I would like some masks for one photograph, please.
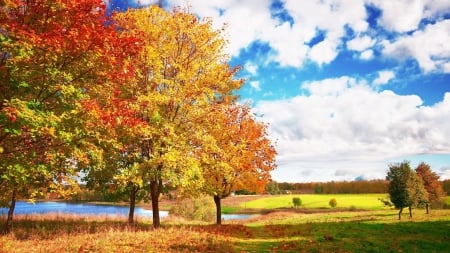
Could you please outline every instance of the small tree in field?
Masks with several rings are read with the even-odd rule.
[[[427,198],[427,193],[424,187],[423,182],[414,172],[410,167],[409,162],[406,161],[399,164],[391,164],[388,171],[387,180],[389,180],[389,192],[391,201],[397,209],[399,207],[399,219],[401,219],[401,215],[403,208],[408,207],[409,209],[410,216],[412,219],[412,212],[411,210],[413,206],[417,206],[422,203],[425,203]]]
[[[302,202],[300,198],[298,197],[294,197],[292,200],[294,207],[296,207],[296,208],[301,206]]]
[[[438,203],[442,202],[445,195],[443,188],[439,180],[439,176],[434,172],[433,172],[428,164],[421,162],[415,170],[416,174],[422,179],[425,189],[428,194],[428,198],[425,201],[426,209],[426,213],[429,214],[429,204]]]
[[[337,202],[335,198],[331,198],[333,199],[330,199],[329,204],[332,208],[335,208],[337,206]]]

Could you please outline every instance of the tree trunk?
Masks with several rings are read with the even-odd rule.
[[[160,225],[159,204],[159,198],[162,188],[162,181],[160,180],[151,180],[150,185],[150,190],[152,206],[153,228],[158,228]]]
[[[134,215],[136,199],[137,187],[134,185],[132,185],[130,191],[130,199],[129,210],[128,225],[130,225],[130,226],[134,224]]]
[[[218,195],[214,195],[214,200],[216,207],[216,224],[219,225],[220,225],[222,220],[221,217],[221,199]]]
[[[403,207],[400,207],[399,213],[398,216],[399,220],[401,220],[401,216],[403,209]]]
[[[14,211],[16,203],[16,201],[17,195],[16,197],[17,191],[15,187],[14,187],[12,192],[11,199],[11,203],[9,207],[7,218],[4,231],[5,233],[9,233],[12,231],[12,227]]]
[[[429,205],[427,201],[426,206],[426,214],[429,214]]]
[[[411,219],[412,217],[412,208],[413,207],[409,206],[409,213]]]

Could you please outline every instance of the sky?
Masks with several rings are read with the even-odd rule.
[[[230,57],[230,65],[243,67],[239,75],[248,81],[239,92],[241,102],[250,104],[260,121],[269,124],[268,132],[277,149],[278,168],[272,172],[272,179],[279,182],[311,182],[385,178],[389,164],[409,160],[413,169],[419,162],[426,162],[443,179],[450,179],[450,0],[229,0],[164,0],[163,7],[168,10],[177,6],[186,7],[200,18],[212,18],[215,29],[226,27],[224,35],[228,41],[226,52]],[[129,1],[110,1],[110,6],[117,8],[143,6],[157,2],[153,0]]]

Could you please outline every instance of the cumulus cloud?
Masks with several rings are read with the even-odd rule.
[[[250,84],[251,87],[257,91],[261,91],[260,84],[260,82],[258,81],[251,81]]]
[[[386,28],[392,31],[399,32],[406,32],[414,30],[417,28],[422,18],[425,6],[425,1],[419,1],[401,0],[393,1],[375,0],[374,3],[381,9],[382,13],[380,24]]]
[[[441,1],[429,0],[419,1],[397,0],[393,1],[375,0],[358,0],[312,1],[284,0],[281,8],[271,9],[272,0],[221,0],[217,1],[201,0],[192,1],[180,0],[167,0],[168,8],[176,6],[184,6],[201,17],[212,17],[216,28],[220,28],[226,23],[226,33],[229,43],[226,51],[232,56],[238,56],[242,50],[255,42],[265,43],[270,46],[270,51],[266,56],[266,62],[275,62],[283,66],[302,67],[307,60],[321,65],[330,63],[339,55],[345,43],[348,49],[360,53],[359,58],[363,60],[371,60],[374,54],[373,47],[384,47],[383,52],[385,56],[402,59],[411,58],[416,59],[422,69],[426,72],[434,71],[449,72],[449,47],[446,42],[450,40],[449,20],[443,20],[443,16],[450,11],[450,1]],[[377,21],[378,28],[391,31],[393,36],[391,40],[377,41],[385,36],[377,30],[371,29],[367,21],[368,14],[366,10],[367,4],[380,10],[381,14]],[[283,12],[289,16],[289,20],[279,19],[276,14]],[[421,25],[422,20],[436,20],[427,26]],[[319,36],[323,36],[322,40],[317,43],[310,43]],[[154,1],[140,1],[141,4],[148,4]],[[348,30],[353,34],[349,37]]]
[[[136,6],[149,6],[151,4],[158,4],[158,0],[132,0],[132,3]]]
[[[368,49],[368,50],[363,51],[360,55],[360,59],[365,60],[369,60],[373,58],[373,50]]]
[[[250,74],[254,76],[257,75],[258,67],[259,66],[251,62],[247,62],[244,66],[245,70],[250,73]]]
[[[354,177],[360,175],[362,170],[366,169],[373,172],[372,177],[384,177],[386,168],[386,160],[392,157],[424,153],[450,153],[450,141],[446,136],[450,136],[450,121],[446,120],[450,117],[450,93],[446,93],[443,101],[430,107],[423,106],[420,97],[413,95],[406,96],[397,94],[388,90],[379,92],[371,88],[367,81],[355,79],[351,77],[344,77],[306,83],[301,86],[309,92],[309,96],[297,96],[286,100],[266,101],[258,102],[255,107],[256,112],[264,116],[263,120],[270,124],[270,135],[278,144],[279,160],[281,171],[274,174],[274,177],[284,175],[283,171],[292,170],[290,175],[298,171],[298,177],[290,180],[302,180],[300,171],[306,168],[314,168],[320,171],[320,176],[329,175],[332,179],[337,170],[355,170],[355,174],[347,176]],[[374,164],[380,166],[374,169]]]
[[[386,84],[392,79],[395,77],[395,73],[392,71],[385,70],[383,71],[378,72],[378,76],[373,82],[373,84],[377,86]]]
[[[450,20],[445,20],[429,25],[428,24],[424,30],[417,31],[410,35],[401,36],[394,41],[383,41],[384,47],[383,54],[394,57],[401,60],[411,58],[418,60],[419,65],[425,72],[438,71],[443,71],[448,73],[448,65],[450,62],[450,44],[447,42],[450,41]]]
[[[274,61],[283,66],[301,67],[307,59],[322,64],[329,63],[337,56],[339,47],[346,34],[344,27],[348,27],[359,33],[367,30],[366,14],[363,0],[348,1],[344,0],[331,2],[327,1],[306,1],[288,0],[284,1],[284,10],[292,17],[293,23],[282,21],[272,15],[271,0],[249,0],[241,1],[237,0],[219,1],[198,0],[187,3],[183,0],[168,0],[169,6],[190,6],[190,10],[202,17],[212,17],[217,27],[226,24],[229,43],[227,50],[233,57],[239,55],[241,49],[248,47],[252,42],[259,41],[270,45],[272,52],[267,56],[269,61]],[[325,34],[324,41],[316,45],[307,45],[321,31]],[[325,50],[321,56],[321,50]]]
[[[375,44],[375,40],[370,37],[366,35],[365,36],[357,37],[353,39],[348,41],[347,44],[348,49],[356,51],[363,51],[370,47],[371,47]]]

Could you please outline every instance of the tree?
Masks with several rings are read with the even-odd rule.
[[[31,198],[50,190],[67,196],[66,185],[76,185],[73,177],[76,173],[75,159],[82,163],[85,153],[80,150],[87,146],[83,143],[88,137],[82,120],[83,110],[79,102],[105,84],[109,71],[121,56],[120,51],[113,51],[117,42],[116,31],[113,26],[107,26],[106,6],[102,0],[34,1],[11,0],[1,2],[0,15],[0,184],[1,191],[0,196],[2,204],[10,207],[6,224],[6,231],[10,231],[16,198]]]
[[[247,105],[241,105],[234,103],[224,103],[216,103],[208,113],[208,117],[209,127],[201,138],[203,141],[199,142],[198,149],[201,158],[205,183],[205,192],[213,197],[216,205],[216,223],[221,225],[221,199],[228,197],[235,189],[245,189],[257,192],[263,192],[265,188],[265,184],[270,180],[270,172],[276,167],[275,160],[276,151],[267,136],[267,126],[257,121]]]
[[[268,194],[275,195],[280,194],[281,192],[278,186],[278,182],[272,180],[268,182],[267,183],[265,189],[265,190]]]
[[[428,197],[425,201],[427,215],[429,212],[429,203],[436,203],[441,202],[445,195],[441,184],[439,181],[439,176],[434,172],[432,172],[430,166],[423,162],[416,167],[415,171],[418,176],[422,179]]]
[[[147,8],[137,9],[118,14],[114,18],[119,24],[121,33],[133,36],[140,41],[142,50],[132,60],[133,71],[134,76],[120,86],[121,98],[135,99],[129,106],[135,113],[135,117],[146,123],[129,137],[134,140],[132,151],[128,151],[129,146],[124,146],[125,152],[137,152],[135,163],[145,189],[150,195],[153,212],[153,227],[160,227],[159,208],[159,198],[166,187],[179,187],[185,191],[197,192],[201,189],[203,182],[200,164],[193,150],[194,136],[203,129],[199,116],[215,101],[221,98],[222,94],[228,94],[240,87],[242,81],[232,79],[237,70],[232,68],[227,64],[228,58],[223,54],[224,40],[220,31],[212,29],[212,20],[199,21],[196,16],[179,9],[168,12],[156,6]]]
[[[146,121],[136,117],[139,113],[133,109],[135,99],[131,98],[122,98],[119,90],[115,90],[112,95],[102,101],[101,97],[88,101],[84,101],[83,105],[87,112],[86,121],[90,128],[95,129],[96,133],[96,144],[100,149],[95,152],[89,152],[89,164],[83,169],[85,176],[83,179],[87,182],[87,186],[92,189],[113,191],[117,193],[127,194],[129,199],[129,213],[128,224],[133,226],[134,220],[134,212],[136,201],[144,198],[146,193],[138,194],[143,191],[144,181],[139,167],[141,159],[140,148],[137,144],[140,140],[140,130],[147,127]]]
[[[292,201],[294,206],[295,208],[296,206],[296,208],[301,206],[302,202],[300,198],[298,197],[293,197]]]
[[[403,208],[408,207],[410,216],[412,219],[412,212],[411,210],[413,206],[417,206],[422,203],[427,199],[427,193],[423,185],[422,181],[414,172],[410,167],[409,162],[405,161],[398,164],[393,164],[389,165],[389,170],[387,175],[387,179],[389,182],[389,193],[391,201],[397,209],[399,207],[399,219],[401,219],[401,215]]]
[[[331,198],[333,199],[330,199],[329,203],[330,207],[335,208],[337,205],[337,200],[335,198]]]

